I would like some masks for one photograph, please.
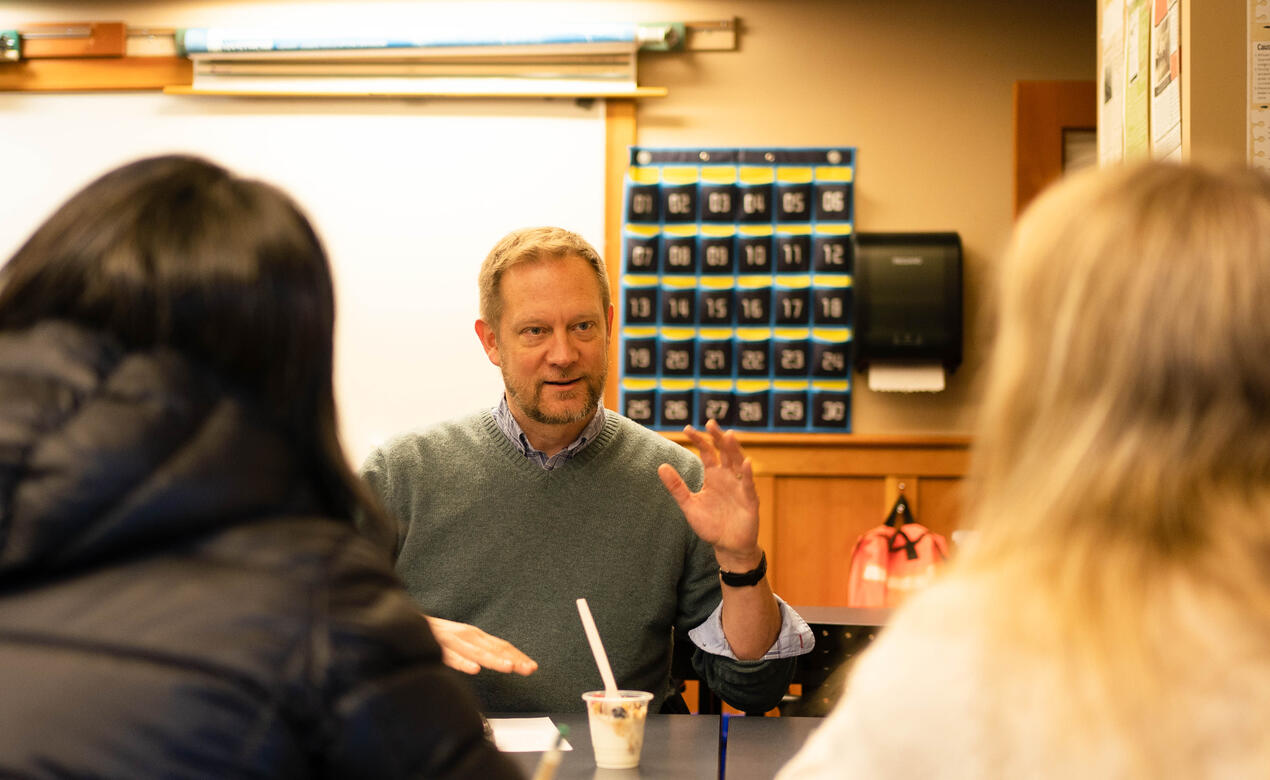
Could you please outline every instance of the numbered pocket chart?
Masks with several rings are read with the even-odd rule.
[[[620,408],[626,416],[655,429],[677,429],[713,418],[726,427],[773,432],[849,432],[852,316],[854,148],[676,149],[633,147],[625,185],[620,314]]]

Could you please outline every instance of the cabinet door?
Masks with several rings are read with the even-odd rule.
[[[1039,192],[1070,168],[1065,150],[1069,148],[1073,133],[1094,133],[1096,128],[1097,93],[1094,81],[1021,81],[1014,84],[1015,187],[1014,192],[1014,212],[1016,217]]]

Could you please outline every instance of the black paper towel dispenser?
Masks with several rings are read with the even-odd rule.
[[[863,371],[873,362],[900,363],[942,363],[945,372],[952,372],[962,360],[962,252],[959,234],[951,232],[922,233],[859,233],[854,238],[855,331],[855,366]]]

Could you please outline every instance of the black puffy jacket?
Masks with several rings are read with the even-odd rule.
[[[438,647],[381,552],[356,533],[350,520],[322,517],[288,441],[261,423],[249,404],[223,389],[205,372],[172,352],[125,353],[109,339],[64,323],[46,323],[24,332],[0,333],[0,776],[67,777],[515,777],[519,773],[484,740],[474,701],[459,675],[442,666]]]

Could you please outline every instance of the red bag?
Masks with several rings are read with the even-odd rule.
[[[898,606],[905,598],[929,583],[948,556],[947,542],[944,536],[933,532],[915,521],[902,494],[886,522],[862,535],[856,542],[851,558],[847,602],[848,607],[878,608]]]

